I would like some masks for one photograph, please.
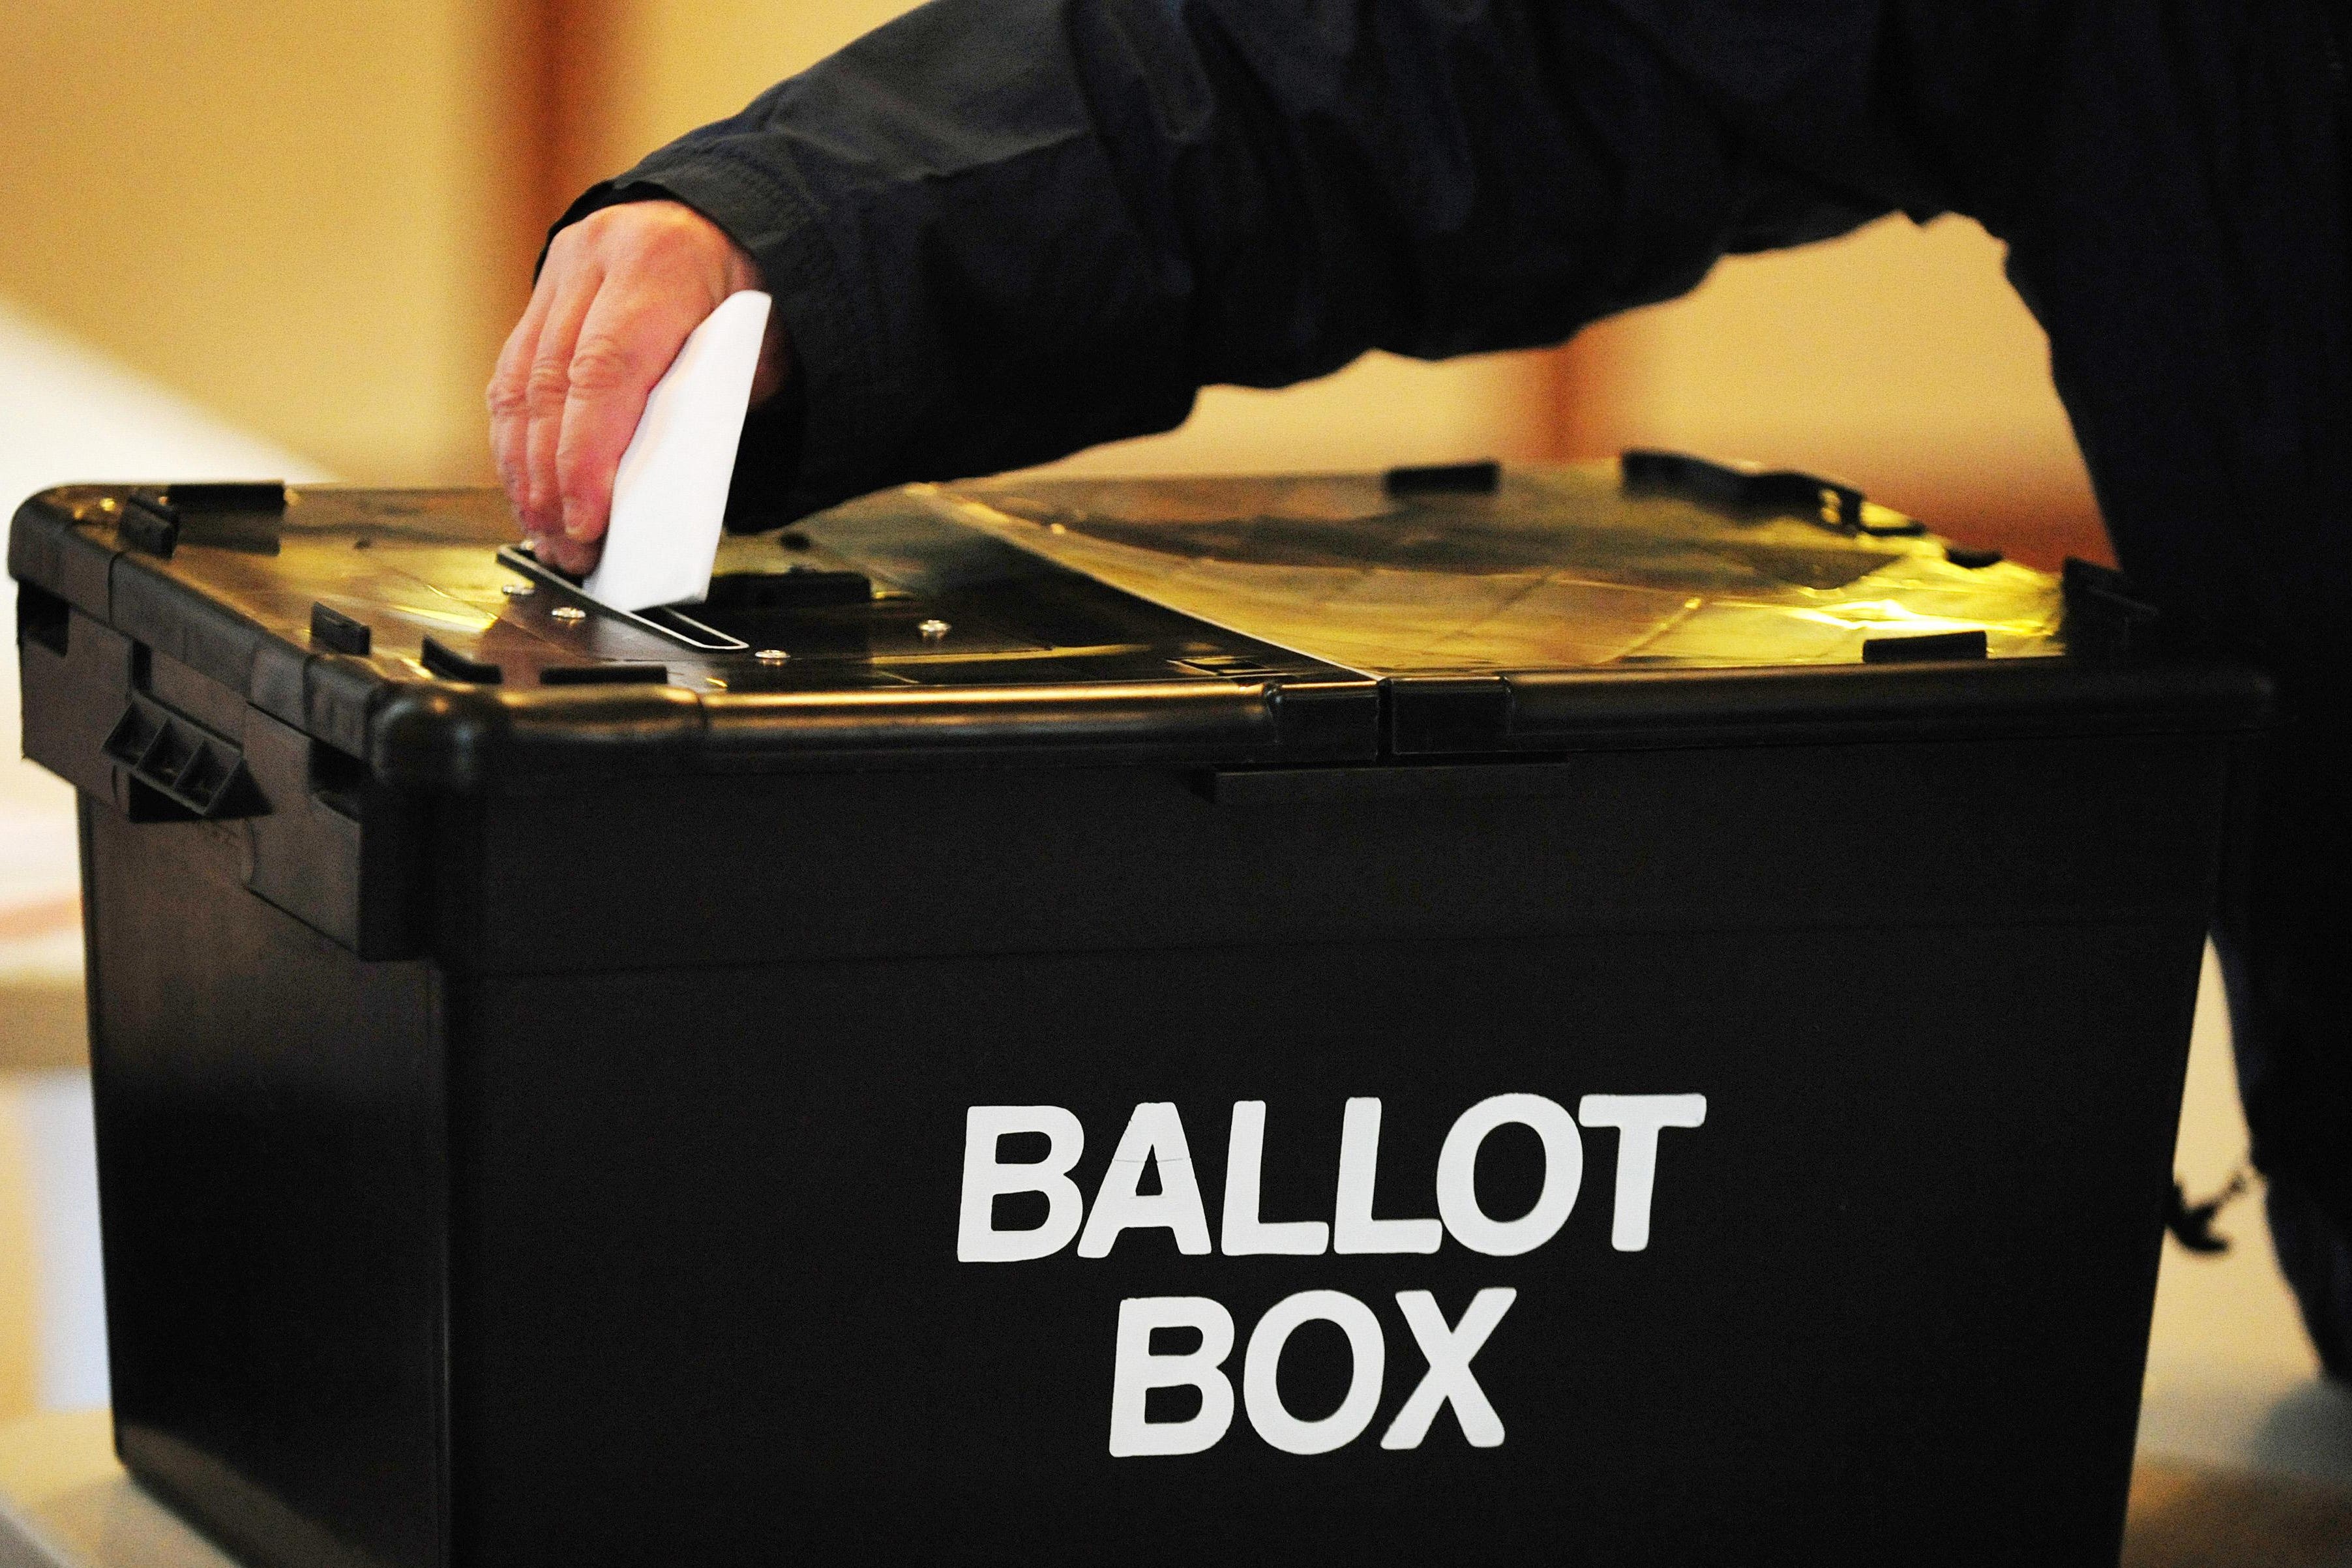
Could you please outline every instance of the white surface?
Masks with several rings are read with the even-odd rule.
[[[0,1427],[0,1568],[235,1568],[229,1558],[131,1484],[112,1455],[110,1415],[101,1410],[40,1416]]]
[[[51,1071],[0,1076],[0,1115],[12,1115],[17,1124],[16,1145],[26,1152],[28,1208],[32,1222],[34,1291],[37,1329],[37,1397],[42,1409],[72,1410],[105,1406],[109,1394],[90,1080],[86,1071]]]
[[[314,464],[218,423],[198,407],[44,327],[0,299],[0,516],[11,516],[23,498],[55,485],[76,481],[282,477],[301,482],[324,477]],[[21,716],[14,630],[15,593],[10,591],[0,612],[0,1019],[5,1019],[8,987],[26,984],[79,987],[80,941],[68,903],[78,892],[71,790],[53,776],[21,759]]]
[[[2233,1243],[2226,1254],[2201,1257],[2168,1241],[2160,1274],[2144,1395],[2138,1448],[2143,1454],[2309,1479],[2352,1489],[2352,1397],[2322,1381],[2294,1300],[2279,1275],[2263,1214],[2258,1179],[2247,1196],[2227,1207],[2215,1228]],[[2246,1159],[2247,1145],[2217,966],[2209,949],[2175,1164],[2193,1200],[2220,1190]]]
[[[692,332],[653,392],[616,474],[608,531],[601,560],[583,583],[589,596],[625,612],[706,599],[715,562],[732,472],[770,311],[770,296],[747,289],[727,298]]]
[[[68,340],[0,300],[0,517],[11,517],[21,499],[56,484],[76,481],[278,477],[308,482],[323,476],[317,465],[212,419],[195,405]],[[73,791],[52,775],[22,759],[13,591],[0,596],[0,1037],[73,1026],[82,981]],[[37,1375],[43,1402],[60,1408],[104,1404],[107,1389],[87,1074],[44,1072],[0,1077],[0,1113],[18,1119],[31,1169],[0,1175],[28,1186],[37,1239]],[[0,1038],[18,1060],[58,1060],[67,1053],[54,1045]]]

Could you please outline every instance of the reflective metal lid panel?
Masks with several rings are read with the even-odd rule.
[[[1321,476],[1160,482],[1012,479],[946,490],[940,499],[977,528],[1171,609],[1331,663],[1381,676],[1503,671],[1812,665],[1862,663],[1873,641],[1981,632],[1990,658],[2036,657],[2063,653],[2063,597],[2057,578],[1982,553],[1956,549],[1891,512],[1846,522],[1780,505],[1736,509],[1625,484],[1614,464],[1501,471],[1491,490],[1396,487],[1377,476]]]

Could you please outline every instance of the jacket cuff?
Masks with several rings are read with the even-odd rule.
[[[628,172],[583,193],[554,227],[558,229],[604,207],[633,200],[674,199],[709,219],[754,258],[787,336],[793,367],[783,392],[748,419],[736,468],[743,505],[730,504],[730,526],[742,528],[774,527],[871,489],[864,479],[887,466],[880,434],[891,430],[892,383],[877,347],[886,340],[864,296],[836,260],[805,193],[719,149],[675,145],[658,151]]]

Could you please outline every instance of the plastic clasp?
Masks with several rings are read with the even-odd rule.
[[[1735,511],[1801,517],[1834,531],[1874,537],[1917,537],[1927,532],[1924,523],[1871,501],[1854,486],[1801,471],[1764,468],[1754,464],[1719,462],[1683,453],[1636,448],[1621,453],[1621,476],[1626,490],[1664,493]]]

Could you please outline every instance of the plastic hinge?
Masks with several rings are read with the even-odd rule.
[[[130,547],[168,559],[177,547],[180,526],[177,517],[170,512],[159,495],[152,501],[134,496],[121,507],[114,521],[118,537]]]
[[[446,679],[484,685],[499,684],[502,680],[502,668],[496,664],[472,658],[449,648],[428,634],[422,641],[419,662],[433,674]]]
[[[1294,677],[1269,684],[1267,701],[1275,720],[1282,759],[1291,761],[1369,759],[1379,755],[1381,701],[1378,685],[1360,678],[1317,679]]]
[[[1983,660],[1989,658],[1989,639],[1982,628],[1947,632],[1869,638],[1863,644],[1863,663],[1872,664]]]
[[[1428,494],[1496,494],[1500,488],[1502,471],[1500,463],[1491,459],[1460,464],[1393,467],[1385,472],[1383,488],[1392,497]]]
[[[1235,679],[1265,678],[1276,676],[1281,673],[1252,656],[1238,654],[1208,654],[1171,661],[1172,664],[1190,673],[1203,674],[1222,678]]]
[[[199,545],[248,554],[277,555],[281,546],[279,532],[288,501],[284,485],[274,482],[180,483],[166,486],[139,486],[130,490],[116,524],[121,538],[158,555],[170,556],[178,546]],[[143,533],[152,533],[155,526],[142,515],[163,519],[169,528],[169,543],[160,550],[140,541]]]
[[[614,661],[596,664],[572,666],[550,666],[541,669],[541,685],[549,686],[642,684],[648,685],[667,685],[669,680],[667,666],[656,663]]]
[[[1628,448],[1620,455],[1621,477],[1626,489],[1664,493],[1736,511],[1780,513],[1801,517],[1835,531],[1874,537],[1917,537],[1927,531],[1921,522],[1869,501],[1861,490],[1850,485],[1802,471],[1765,469],[1758,465],[1718,462],[1679,452]]]
[[[241,751],[231,743],[154,702],[133,695],[102,746],[107,757],[126,769],[139,782],[202,820],[257,815],[261,809],[246,771]]]
[[[323,603],[314,602],[310,609],[310,637],[311,643],[332,652],[356,655],[367,655],[372,650],[372,628],[366,623],[336,611]]]
[[[283,480],[258,481],[215,481],[173,483],[163,492],[163,498],[172,508],[196,511],[255,510],[282,512],[288,506],[287,487]]]
[[[1514,695],[1507,680],[1499,676],[1393,677],[1386,683],[1391,747],[1397,755],[1438,755],[1489,752],[1506,748],[1511,744],[1514,718]]]

